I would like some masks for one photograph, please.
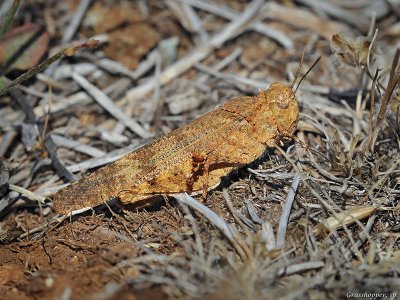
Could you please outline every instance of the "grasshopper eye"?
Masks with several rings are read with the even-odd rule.
[[[287,109],[289,106],[290,102],[292,102],[294,98],[294,96],[290,89],[289,91],[286,89],[282,89],[281,93],[278,94],[276,99],[275,102],[278,107],[282,109]]]
[[[279,108],[283,109],[287,109],[289,106],[289,99],[287,98],[283,98],[282,96],[282,99],[277,99],[277,102],[276,103]]]
[[[268,90],[268,95],[271,100],[271,104],[276,105],[278,108],[283,109],[287,109],[292,101],[293,101],[294,95],[291,89],[283,84],[278,82],[276,82],[271,84],[269,89]]]

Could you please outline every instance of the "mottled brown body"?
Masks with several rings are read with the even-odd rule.
[[[59,213],[65,214],[73,210],[96,206],[114,197],[118,198],[123,203],[133,203],[159,195],[185,192],[194,193],[217,186],[222,178],[236,168],[246,165],[262,155],[267,147],[272,147],[282,140],[291,138],[297,126],[299,113],[298,104],[291,87],[285,85],[281,83],[272,83],[268,90],[264,91],[253,97],[242,97],[234,99],[188,124],[132,152],[59,191],[54,198],[54,209]]]

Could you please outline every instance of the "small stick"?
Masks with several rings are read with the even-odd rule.
[[[246,244],[242,243],[240,238],[234,229],[228,224],[219,216],[214,212],[190,196],[186,193],[174,195],[174,198],[180,202],[185,204],[198,211],[204,215],[214,226],[218,228],[233,245],[242,259],[244,261],[248,261],[251,256],[250,251]]]
[[[79,152],[86,154],[92,157],[101,157],[106,155],[106,152],[103,151],[91,146],[78,142],[78,141],[63,137],[63,136],[52,134],[52,138],[55,143],[58,147],[64,147]]]
[[[294,200],[295,195],[299,184],[301,179],[299,175],[297,174],[294,178],[288,194],[283,208],[279,223],[277,235],[277,248],[283,248],[285,243],[285,239],[287,228],[287,224],[289,219],[290,213]]]
[[[61,43],[63,46],[67,43],[70,42],[73,37],[78,29],[85,14],[92,1],[93,0],[81,0],[73,16],[71,16],[70,21],[62,36]],[[52,75],[59,64],[59,62],[55,62],[53,65],[48,68],[45,72],[46,75],[50,76]]]
[[[138,123],[132,119],[126,116],[112,101],[108,96],[82,76],[75,72],[72,74],[72,78],[93,97],[99,104],[113,116],[131,130],[139,136],[143,138],[147,138],[152,136],[152,134],[146,130]]]
[[[67,56],[73,56],[78,49],[87,48],[93,48],[98,46],[98,40],[90,40],[86,42],[72,47],[70,47],[65,49],[59,52],[53,56],[47,59],[43,62],[26,72],[21,75],[15,79],[5,86],[0,88],[0,96],[6,93],[24,81],[41,72],[51,64],[58,60],[63,58]]]
[[[70,22],[64,32],[62,38],[61,43],[64,44],[68,42],[72,39],[80,25],[81,22],[86,12],[92,1],[93,0],[81,0],[73,16],[71,17]]]
[[[34,193],[26,189],[16,185],[9,183],[8,185],[9,189],[18,193],[33,201],[37,201],[41,203],[42,204],[46,204],[46,198],[37,194]]]
[[[245,11],[231,22],[220,32],[211,37],[208,42],[203,45],[200,45],[187,55],[177,62],[165,69],[160,76],[160,85],[162,86],[189,69],[195,64],[206,58],[214,49],[219,47],[228,40],[233,38],[238,35],[246,29],[249,23],[265,2],[262,0],[253,0]],[[155,88],[155,80],[153,79],[147,81],[143,84],[130,90],[126,94],[126,99],[132,99],[138,97],[142,97]]]
[[[280,44],[286,49],[293,49],[294,43],[286,33],[280,30],[278,30],[262,22],[255,22],[250,28],[267,37],[278,42]],[[190,5],[202,10],[209,12],[213,14],[227,19],[231,21],[235,20],[239,15],[238,13],[224,6],[212,4],[205,1],[189,0],[179,0],[182,2]]]

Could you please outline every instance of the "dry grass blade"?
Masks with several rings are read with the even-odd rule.
[[[250,27],[259,33],[265,35],[270,38],[275,40],[279,43],[283,45],[287,49],[292,49],[294,44],[290,37],[285,34],[285,32],[276,29],[261,22],[257,22]],[[238,14],[233,11],[227,7],[216,5],[212,3],[209,3],[205,1],[185,0],[179,0],[180,2],[187,3],[195,7],[209,12],[214,14],[228,19],[232,21],[238,17]]]
[[[291,211],[297,189],[300,182],[300,176],[296,175],[294,178],[288,194],[283,208],[279,223],[278,231],[277,236],[277,246],[278,248],[282,248],[284,247],[287,228],[287,224],[289,219],[290,211]]]
[[[70,182],[74,181],[75,179],[74,175],[68,170],[60,160],[58,157],[57,152],[57,148],[54,142],[51,137],[52,136],[47,136],[44,142],[44,146],[47,151],[52,162],[52,164],[60,178],[64,178],[68,180]]]
[[[366,143],[364,153],[366,153],[369,151],[372,144],[372,141],[374,130],[373,131],[374,125],[373,127],[374,122],[375,108],[376,87],[379,73],[379,70],[376,70],[371,86],[370,93],[370,99],[371,103],[370,104],[369,125],[368,142]]]
[[[21,194],[22,195],[29,199],[33,201],[36,201],[42,204],[45,204],[46,198],[36,194],[32,192],[21,187],[17,186],[13,184],[9,184],[9,189]]]
[[[73,173],[81,171],[85,171],[89,169],[95,168],[112,162],[132,151],[138,148],[140,145],[133,143],[132,144],[126,147],[114,150],[102,156],[89,159],[80,162],[73,165],[67,167],[68,170]]]
[[[325,232],[334,231],[349,225],[357,221],[359,221],[373,214],[378,208],[377,206],[365,206],[367,207],[356,208],[338,213],[334,216],[330,217],[324,221],[320,224],[314,227],[313,234],[320,235]]]
[[[362,31],[367,31],[369,27],[369,21],[367,17],[363,15],[356,15],[352,12],[348,10],[344,9],[337,5],[332,4],[327,1],[323,2],[316,0],[298,0],[305,5],[311,6],[313,8],[318,12],[325,13],[335,17],[335,18],[343,20],[344,22],[357,27]]]
[[[82,86],[96,101],[112,115],[131,130],[139,136],[143,138],[147,138],[153,136],[146,130],[135,121],[125,115],[112,101],[108,96],[99,89],[93,85],[87,80],[82,76],[77,73],[73,73],[72,78]]]
[[[224,29],[213,36],[204,44],[196,48],[191,52],[177,62],[170,66],[161,73],[159,84],[164,85],[184,72],[194,65],[194,64],[199,62],[208,56],[214,49],[219,47],[228,40],[233,38],[241,33],[249,26],[249,22],[257,13],[263,4],[264,0],[254,0],[249,5],[245,11],[237,18],[227,25]],[[128,100],[143,96],[150,92],[155,86],[154,80],[150,80],[143,84],[128,91],[126,95]]]
[[[203,214],[208,220],[222,232],[235,247],[242,259],[247,260],[249,259],[249,250],[244,244],[240,242],[240,238],[237,232],[221,218],[215,213],[190,196],[186,193],[182,194],[174,195],[174,198],[183,203],[197,210]]]
[[[88,41],[77,45],[72,47],[69,47],[59,52],[46,60],[35,67],[24,73],[9,83],[5,86],[0,86],[0,96],[6,93],[11,90],[24,81],[34,76],[39,73],[45,69],[50,65],[55,62],[65,57],[73,56],[78,50],[88,48],[93,48],[97,47],[99,42],[96,40],[88,40]]]
[[[270,2],[263,8],[264,12],[264,16],[271,19],[280,20],[285,23],[302,28],[307,29],[318,34],[328,40],[330,40],[332,34],[343,31],[346,31],[346,27],[345,24],[339,23],[331,20],[327,21],[304,9],[296,8],[296,9],[273,2]]]
[[[191,207],[197,210],[203,214],[207,219],[211,221],[211,223],[219,229],[229,240],[233,240],[235,235],[236,234],[232,231],[232,227],[230,226],[216,214],[205,206],[193,198],[191,197],[186,193],[182,194],[178,194],[173,197],[178,200],[178,201]]]
[[[62,44],[64,44],[70,41],[75,34],[87,10],[92,1],[93,0],[81,0],[78,7],[75,13],[63,34],[62,40]]]
[[[93,34],[103,41],[95,51],[82,51],[58,64],[32,78],[0,97],[0,281],[0,299],[117,299],[121,298],[172,299],[344,299],[370,293],[371,298],[394,298],[399,289],[400,259],[399,208],[400,118],[400,50],[396,49],[400,29],[395,1],[377,0],[285,1],[175,0],[161,1],[97,0],[71,1],[21,1],[13,26],[28,22],[41,24],[50,37],[50,53],[57,53],[64,42]],[[273,82],[286,80],[290,83],[299,103],[300,119],[291,135],[296,142],[277,139],[278,150],[249,145],[265,136],[276,136],[288,122],[275,126],[285,117],[281,112],[270,116],[278,101],[252,107],[253,95]],[[100,167],[130,152],[139,153],[143,154],[134,164],[122,163],[129,172],[120,173],[118,166],[105,176]],[[221,112],[166,145],[161,142],[189,123],[215,109]],[[304,49],[304,63],[323,57],[300,85],[297,67],[301,54],[298,49]],[[79,185],[76,194],[69,197],[59,191],[75,176],[92,179],[90,185]],[[267,115],[256,119],[268,132],[241,131],[253,124],[254,116],[265,109]],[[168,186],[166,202],[138,198],[157,194]],[[4,20],[13,0],[6,0],[0,3],[0,19]],[[56,213],[60,207],[45,201],[48,196],[65,205],[63,219]],[[220,117],[225,115],[241,126],[227,130]],[[122,203],[118,197],[122,188],[136,202]],[[257,161],[242,160],[258,148]],[[234,98],[240,109],[231,109],[227,100]],[[79,47],[64,50],[64,56],[73,55]],[[208,194],[201,203],[200,194],[207,184]],[[6,74],[10,79],[18,77],[20,70]],[[0,40],[0,66],[5,42]],[[136,182],[143,182],[142,189],[132,189]],[[151,141],[150,133],[163,138]],[[94,199],[93,206],[85,205],[87,199]],[[279,100],[278,111],[287,106]],[[189,188],[195,176],[197,187]],[[179,194],[189,190],[194,197]],[[167,169],[166,175],[153,175]]]
[[[52,138],[55,144],[59,147],[64,147],[95,157],[101,157],[106,155],[106,153],[105,152],[98,149],[71,139],[58,135],[51,135]]]

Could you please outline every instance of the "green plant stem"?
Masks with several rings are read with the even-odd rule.
[[[0,96],[4,94],[25,80],[26,80],[39,73],[51,64],[56,61],[66,56],[64,50],[60,52],[49,58],[35,67],[24,73],[12,81],[4,87],[0,87]]]
[[[47,59],[35,67],[24,73],[6,85],[2,84],[2,82],[7,82],[7,79],[3,77],[0,77],[0,96],[6,93],[13,88],[25,80],[26,80],[39,73],[50,65],[54,62],[67,56],[73,56],[78,50],[83,49],[97,48],[99,44],[99,40],[92,39],[85,42],[65,49],[59,52],[53,56]]]

